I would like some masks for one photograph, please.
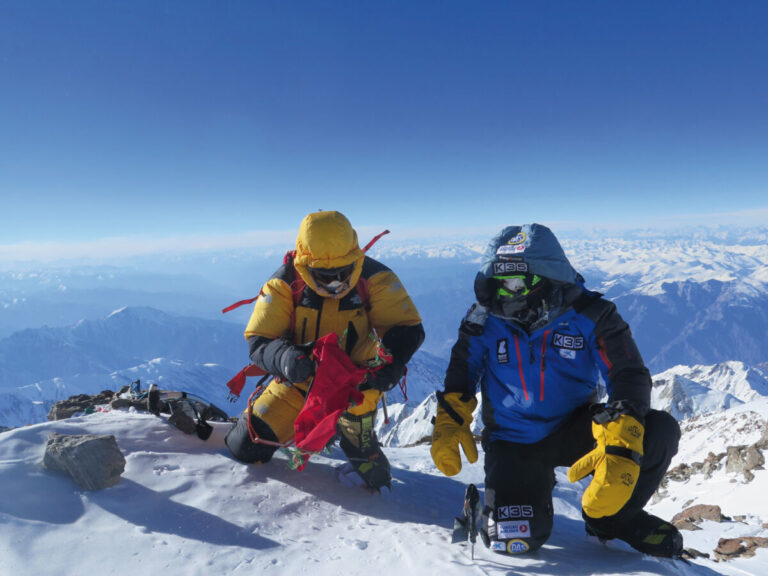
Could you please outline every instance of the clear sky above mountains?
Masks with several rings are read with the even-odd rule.
[[[20,1],[0,1],[0,248],[40,243],[92,242],[111,237],[146,239],[228,236],[255,230],[295,230],[305,213],[319,208],[345,211],[356,226],[392,229],[490,227],[525,221],[646,225],[658,222],[741,221],[768,222],[768,39],[768,4],[761,2],[405,2],[280,2]]]

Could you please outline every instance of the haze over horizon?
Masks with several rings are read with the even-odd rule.
[[[21,259],[61,247],[116,246],[115,238],[149,248],[171,244],[236,245],[283,233],[290,242],[303,215],[320,208],[344,211],[358,230],[420,231],[493,230],[514,222],[566,223],[573,227],[617,227],[734,222],[753,225],[768,223],[768,57],[768,38],[762,28],[768,14],[765,2],[645,2],[637,6],[603,1],[531,3],[392,2],[378,5],[354,2],[216,3],[199,0],[173,4],[43,0],[0,4],[0,132],[1,254]]]

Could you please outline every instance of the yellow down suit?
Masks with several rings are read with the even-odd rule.
[[[424,334],[419,313],[399,279],[389,268],[364,254],[358,244],[357,234],[343,215],[337,212],[316,212],[308,215],[301,223],[295,250],[262,288],[245,331],[250,346],[252,362],[262,364],[260,354],[266,344],[278,338],[286,339],[296,345],[307,344],[331,332],[338,334],[340,345],[356,365],[365,366],[376,359],[379,339],[403,367],[422,343]],[[308,382],[290,383],[275,377],[253,405],[253,416],[260,421],[257,427],[279,442],[285,442],[293,438],[293,423],[304,403]],[[331,269],[350,265],[354,265],[347,289],[331,295],[315,282],[310,268]],[[365,402],[351,409],[344,416],[358,417],[374,412],[382,392],[370,388],[364,392]]]

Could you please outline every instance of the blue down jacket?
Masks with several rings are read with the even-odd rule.
[[[474,395],[479,384],[482,392],[485,435],[491,439],[533,444],[556,431],[578,407],[597,400],[598,383],[601,377],[607,389],[609,405],[642,419],[649,409],[651,380],[627,325],[618,313],[614,304],[602,298],[600,294],[586,290],[580,278],[571,267],[554,235],[545,227],[535,224],[525,227],[509,227],[492,241],[487,259],[478,275],[475,286],[478,301],[462,322],[446,376],[445,391]],[[547,272],[553,286],[547,299],[549,315],[528,332],[515,322],[495,315],[489,286],[493,261],[500,261],[497,252],[500,246],[510,246],[509,238],[518,243],[524,236],[528,248],[514,252],[515,262],[525,262],[533,273]]]

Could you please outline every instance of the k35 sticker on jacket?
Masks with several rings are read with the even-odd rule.
[[[585,340],[583,336],[571,335],[555,332],[553,335],[553,347],[571,350],[583,350],[585,347]]]

